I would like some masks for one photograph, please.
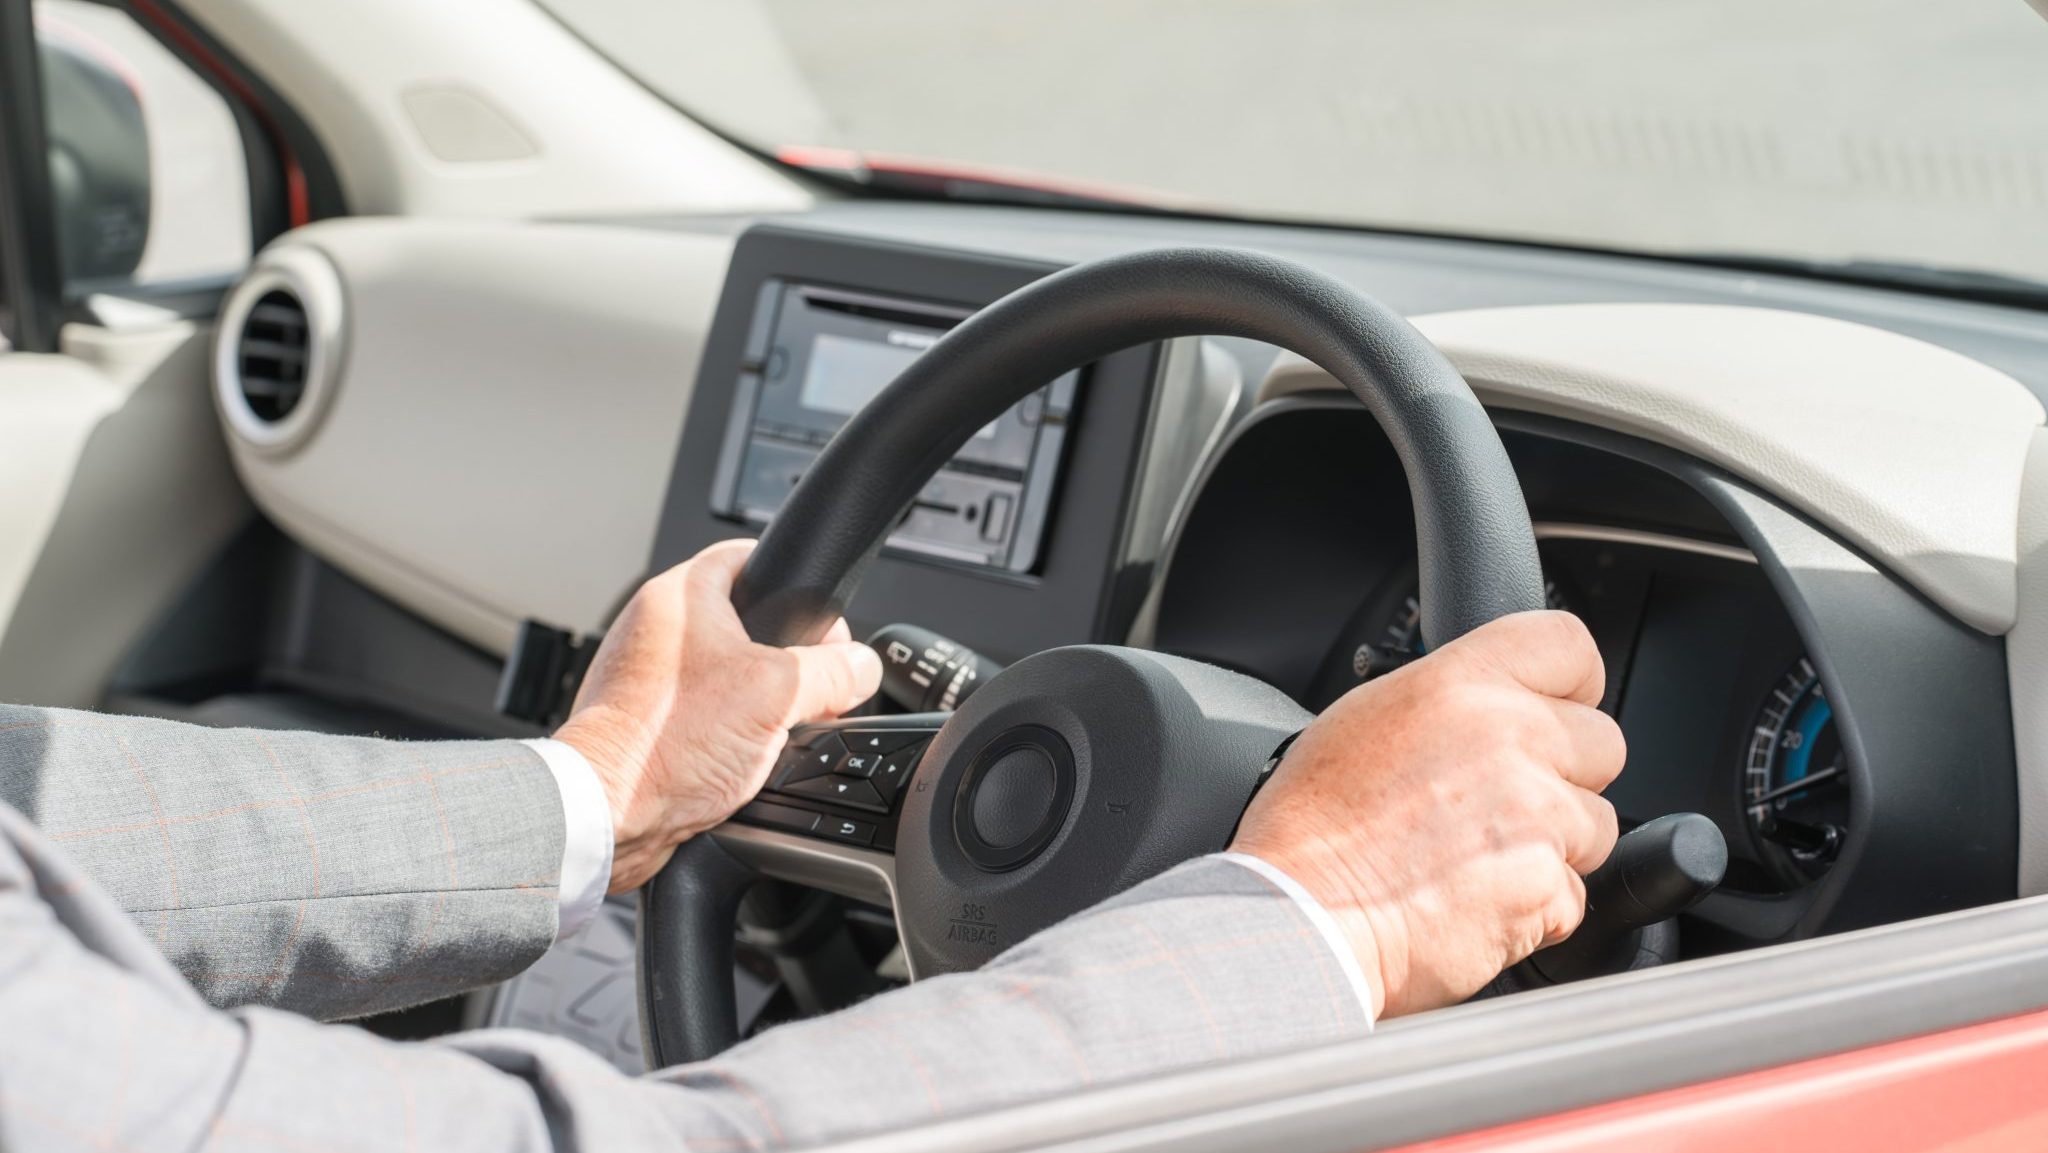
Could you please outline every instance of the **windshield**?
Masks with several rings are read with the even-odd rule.
[[[990,167],[1013,179],[1223,213],[1665,253],[1936,266],[2048,280],[2048,24],[2022,0],[1725,0],[1712,3],[1650,3],[1640,0],[1052,0],[540,0],[551,11],[667,100],[767,152],[798,161],[846,148],[870,155],[875,168]]]

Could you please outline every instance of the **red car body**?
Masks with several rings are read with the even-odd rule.
[[[1712,1153],[1728,1150],[1856,1150],[1860,1153],[2017,1153],[2048,1149],[2048,1013],[2033,1013],[1537,1119],[1404,1147],[1404,1153]]]

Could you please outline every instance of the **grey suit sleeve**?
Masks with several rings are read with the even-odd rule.
[[[60,861],[14,813],[0,806],[0,1037],[0,1148],[166,1150],[425,1149],[463,1151],[775,1149],[870,1134],[1188,1066],[1356,1037],[1367,1025],[1319,931],[1293,902],[1252,872],[1213,858],[1188,864],[1012,949],[980,972],[933,979],[831,1017],[776,1029],[713,1061],[630,1080],[569,1043],[510,1031],[467,1034],[442,1044],[405,1045],[259,1008],[226,1015],[208,1010],[152,954],[146,938]]]
[[[537,752],[513,741],[414,743],[252,730],[218,730],[147,719],[0,705],[0,799],[29,816],[47,839],[101,885],[207,1000],[218,1006],[263,1004],[327,1019],[355,1016],[435,998],[508,977],[529,965],[554,941],[564,828],[559,789]]]

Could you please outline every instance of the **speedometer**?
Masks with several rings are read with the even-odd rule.
[[[1819,877],[1834,859],[1846,834],[1850,800],[1847,769],[1831,706],[1811,661],[1803,655],[1772,689],[1759,708],[1749,740],[1743,775],[1744,798],[1751,827],[1769,863],[1789,883],[1803,883]]]
[[[1318,712],[1359,685],[1409,663],[1424,654],[1428,648],[1421,635],[1419,595],[1412,568],[1366,598],[1335,639],[1302,703]],[[1546,580],[1543,591],[1548,608],[1571,610],[1571,606],[1554,581]]]
[[[1385,662],[1405,662],[1423,654],[1428,649],[1420,634],[1420,611],[1419,592],[1410,591],[1384,624],[1377,641],[1359,645],[1353,652],[1353,673],[1365,680],[1373,670],[1372,664],[1375,659]],[[1546,580],[1543,589],[1546,609],[1567,611],[1571,609],[1555,581]]]

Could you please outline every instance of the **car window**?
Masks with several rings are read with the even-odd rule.
[[[984,199],[1003,188],[1245,215],[1682,255],[1865,263],[1864,273],[1968,269],[2048,283],[2048,27],[2022,0],[1729,0],[1722,3],[1643,3],[1639,0],[1044,0],[1026,5],[932,0],[536,0],[663,96],[722,130],[797,165],[935,185]]]
[[[122,10],[83,0],[37,0],[34,5],[59,253],[67,296],[227,279],[249,263],[252,241],[248,164],[235,115],[219,93]]]

